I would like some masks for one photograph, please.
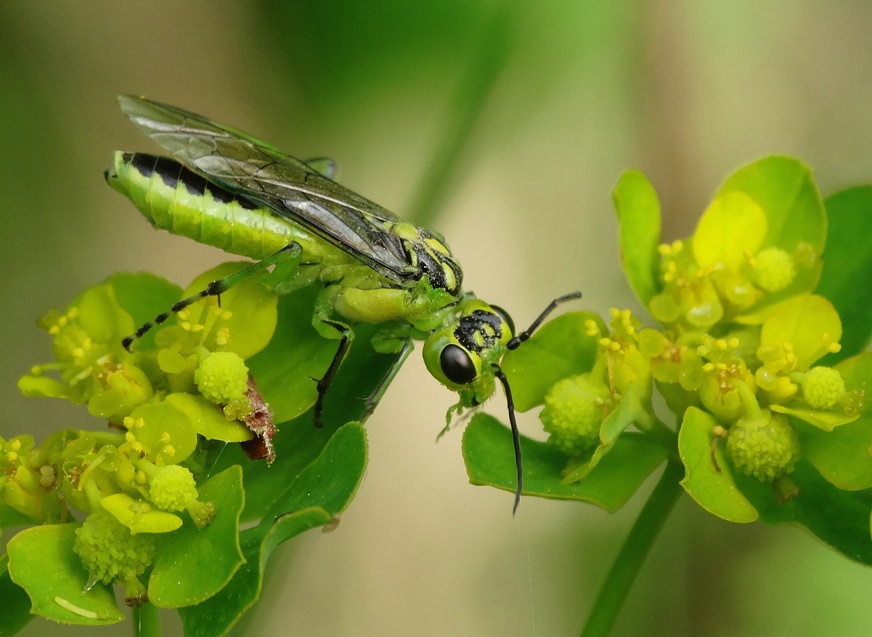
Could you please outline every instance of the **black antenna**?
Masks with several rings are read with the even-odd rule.
[[[506,398],[510,424],[513,439],[517,476],[517,485],[512,513],[514,517],[518,508],[523,488],[523,478],[522,457],[520,443],[520,436],[515,416],[514,402],[508,380],[498,364],[492,363],[494,375],[499,379],[503,387]],[[547,317],[551,313],[560,305],[565,302],[581,298],[583,294],[579,291],[574,292],[554,299],[534,321],[528,329],[513,337],[507,344],[508,350],[513,350],[529,339]]]
[[[515,417],[513,397],[511,391],[508,381],[505,375],[497,364],[492,364],[495,376],[498,378],[503,386],[506,398],[513,441],[516,465],[517,479],[517,484],[512,513],[513,517],[515,515],[519,505],[523,486],[523,476],[522,461],[520,443],[520,436]]]
[[[534,321],[529,328],[518,335],[513,337],[507,344],[508,350],[513,350],[520,346],[520,344],[528,340],[535,331],[547,317],[553,311],[561,304],[571,300],[580,299],[582,295],[581,291],[576,291],[569,294],[554,299],[538,317]]]

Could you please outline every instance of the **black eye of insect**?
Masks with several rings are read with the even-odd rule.
[[[457,345],[453,344],[448,344],[442,351],[440,355],[440,366],[442,371],[448,380],[456,384],[464,385],[474,381],[478,373],[470,356],[464,349]]]

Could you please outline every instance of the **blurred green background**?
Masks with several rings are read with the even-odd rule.
[[[0,4],[0,215],[3,221],[0,395],[6,410],[0,434],[43,433],[62,426],[95,426],[83,410],[19,396],[14,382],[30,366],[49,358],[49,339],[33,325],[36,316],[117,270],[151,270],[183,283],[224,257],[221,253],[151,229],[101,178],[113,150],[154,150],[117,111],[115,94],[135,93],[172,103],[246,130],[300,157],[327,155],[340,162],[340,181],[403,216],[413,208],[427,170],[483,81],[469,81],[482,57],[502,68],[473,126],[460,129],[461,148],[432,225],[446,236],[465,270],[467,288],[511,311],[518,324],[527,324],[553,296],[582,288],[585,309],[638,308],[620,274],[609,190],[624,168],[641,168],[662,194],[666,240],[687,235],[720,180],[740,164],[770,153],[796,154],[812,166],[824,194],[872,179],[872,3],[862,0],[811,1],[493,2],[463,0],[343,2],[118,1],[10,0]],[[433,444],[454,397],[429,377],[414,354],[369,424],[371,456],[367,479],[336,533],[312,533],[281,550],[266,582],[264,599],[243,625],[251,634],[336,635],[576,635],[603,578],[643,499],[612,516],[584,505],[525,499],[513,520],[510,494],[468,486],[461,462],[459,429]],[[872,573],[837,556],[796,530],[731,525],[711,519],[685,498],[672,518],[621,616],[615,635],[868,635],[872,629]],[[129,623],[95,631],[57,627],[36,619],[24,635],[129,635]],[[489,408],[502,417],[504,402],[497,396]],[[536,431],[536,417],[526,416],[521,429]]]

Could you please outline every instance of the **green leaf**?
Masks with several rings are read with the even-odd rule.
[[[341,512],[350,502],[361,483],[366,466],[367,448],[365,431],[360,424],[350,423],[337,430],[316,460],[308,465],[273,504],[264,516],[268,519],[313,506],[318,506],[335,515]]]
[[[688,474],[682,483],[691,496],[706,510],[726,520],[737,522],[750,522],[759,519],[768,524],[787,523],[803,526],[824,542],[850,558],[866,564],[872,564],[872,543],[870,539],[870,511],[872,507],[872,490],[845,492],[824,479],[809,463],[801,458],[792,474],[775,484],[764,483],[734,471],[718,445],[713,455],[721,472],[716,469],[711,453],[712,429],[717,423],[710,415],[695,408],[687,410],[679,436],[679,450]]]
[[[657,251],[660,240],[661,228],[661,217],[660,204],[656,191],[645,175],[636,169],[624,172],[613,190],[613,201],[620,225],[619,238],[619,246],[624,272],[634,292],[644,305],[660,290],[661,286],[657,276],[658,270],[659,256]]]
[[[825,432],[830,432],[837,428],[857,420],[857,416],[837,412],[816,410],[806,407],[793,408],[776,404],[772,404],[768,407],[774,412],[792,416],[793,418],[812,425],[820,429]]]
[[[739,192],[748,196],[760,206],[767,219],[767,234],[760,248],[776,246],[793,253],[803,245],[810,246],[818,256],[823,253],[827,229],[826,211],[810,168],[798,159],[781,156],[770,156],[758,160],[739,169],[729,176],[719,189],[716,198],[731,192]],[[821,272],[820,258],[814,262],[798,269],[796,277],[792,284],[774,294],[767,295],[765,305],[770,304],[799,293],[809,292],[815,288]]]
[[[32,603],[32,613],[60,623],[97,626],[113,624],[122,621],[125,617],[117,607],[112,586],[97,583],[87,591],[88,573],[73,550],[75,531],[79,524],[60,524],[28,528],[15,535],[8,543],[9,573],[13,582],[25,590]]]
[[[685,490],[702,508],[727,521],[743,523],[752,522],[758,518],[758,513],[737,486],[732,467],[721,448],[721,444],[712,445],[716,440],[712,432],[717,423],[711,415],[693,406],[686,410],[679,434],[679,453],[686,470],[685,478],[680,482]]]
[[[274,549],[283,542],[307,530],[326,524],[333,517],[326,511],[316,506],[283,516],[272,525],[261,525],[242,533],[242,549],[245,561],[228,585],[223,588],[219,594],[198,605],[181,608],[178,611],[183,623],[185,637],[212,637],[225,634],[260,597],[267,560]]]
[[[865,282],[872,280],[872,235],[869,231],[872,218],[872,186],[863,186],[845,190],[830,196],[825,201],[828,219],[827,241],[823,259],[823,270],[816,292],[832,302],[841,317],[844,333],[841,341],[842,349],[838,353],[828,355],[821,363],[825,365],[830,365],[860,352],[865,348],[872,334],[872,303]]]
[[[142,418],[143,426],[135,425],[133,431],[137,441],[150,451],[149,459],[158,460],[166,464],[178,464],[187,458],[196,449],[197,437],[193,424],[185,411],[168,402],[141,404],[130,413],[134,421]]]
[[[122,524],[129,528],[132,534],[143,533],[154,533],[158,534],[169,533],[178,529],[182,526],[183,522],[179,516],[150,506],[141,511],[138,505],[143,503],[139,500],[135,500],[129,495],[122,492],[102,497],[99,504],[103,509],[114,517]]]
[[[795,490],[786,497],[771,485],[740,475],[736,480],[742,492],[759,512],[761,521],[767,524],[790,524],[802,526],[825,543],[849,558],[867,565],[872,565],[872,543],[870,539],[870,511],[872,507],[872,490],[855,491],[851,492],[842,490],[827,481],[806,461],[800,460],[788,480],[795,485]]]
[[[543,403],[546,395],[553,385],[562,379],[589,371],[593,366],[598,346],[599,335],[588,336],[586,322],[593,320],[603,335],[608,332],[601,318],[591,312],[571,312],[559,316],[543,325],[523,346],[508,352],[500,364],[509,381],[517,411],[523,412]]]
[[[816,428],[806,427],[794,423],[800,442],[803,456],[821,473],[824,478],[839,488],[851,491],[872,488],[872,462],[868,451],[872,448],[872,406],[866,401],[857,420],[828,432]],[[872,353],[863,353],[846,360],[836,366],[845,381],[847,392],[866,391],[872,378]]]
[[[612,512],[618,510],[636,491],[641,484],[666,458],[667,452],[663,447],[642,434],[624,433],[617,441],[611,450],[585,478],[572,484],[564,484],[561,475],[568,457],[552,445],[521,436],[524,488],[522,494],[552,499],[585,501]],[[471,484],[490,486],[513,493],[516,487],[516,468],[511,433],[509,429],[487,414],[479,413],[474,416],[467,427],[463,437],[463,455]]]
[[[32,524],[34,520],[28,516],[21,513],[9,506],[4,504],[0,504],[0,529],[18,526],[23,526]]]
[[[135,328],[153,320],[156,315],[170,307],[181,298],[182,289],[178,286],[159,276],[149,273],[118,273],[109,277],[106,281],[114,290],[116,300],[120,307],[130,315]],[[143,336],[137,348],[144,350],[151,350],[154,346],[154,329]]]
[[[216,508],[216,515],[212,522],[200,530],[187,515],[181,530],[172,534],[168,543],[156,561],[148,585],[149,600],[157,606],[164,608],[175,608],[197,604],[213,596],[227,584],[244,561],[239,543],[238,526],[243,504],[242,472],[240,466],[234,466],[211,478],[198,489],[200,502],[213,502]]]
[[[770,156],[758,160],[739,169],[727,178],[718,191],[718,195],[733,191],[741,192],[749,196],[761,206],[768,219],[768,231],[763,247],[774,245],[789,250],[795,249],[800,242],[810,243],[819,254],[823,251],[826,237],[826,212],[810,168],[800,160],[785,156]]]
[[[221,294],[221,308],[232,308],[231,315],[223,324],[230,332],[230,341],[223,349],[237,353],[242,359],[249,359],[264,348],[270,341],[276,328],[277,320],[277,295],[265,287],[256,276],[239,282]],[[186,297],[194,295],[205,289],[213,281],[230,276],[250,267],[251,262],[226,262],[202,274],[192,281],[182,294]],[[211,308],[192,305],[188,311],[210,312]]]
[[[781,349],[785,343],[789,343],[796,358],[796,369],[802,371],[806,370],[827,352],[827,344],[839,342],[842,334],[842,326],[838,315],[830,302],[822,296],[807,294],[794,297],[790,302],[781,304],[779,311],[766,319],[762,326],[760,334],[760,345]]]
[[[0,599],[3,605],[3,611],[0,615],[0,637],[8,637],[17,633],[33,619],[34,615],[30,613],[30,602],[25,590],[13,583],[7,569],[9,559],[7,554],[0,557]]]
[[[362,480],[366,465],[366,437],[362,426],[352,423],[340,428],[331,438],[318,458],[306,467],[290,485],[259,525],[242,533],[241,540],[246,563],[219,593],[202,604],[180,609],[186,635],[216,635],[225,633],[259,597],[266,560],[275,547],[302,532],[330,521],[348,506]]]
[[[248,460],[236,445],[221,452],[218,470],[236,463],[243,466],[246,491],[246,504],[243,514],[244,521],[259,520],[303,470],[320,454],[335,431],[347,422],[364,420],[366,416],[366,402],[385,377],[395,374],[401,361],[397,354],[379,354],[373,350],[370,340],[380,327],[376,325],[357,325],[355,341],[326,396],[323,415],[324,427],[316,428],[311,410],[291,422],[281,423],[274,440],[278,460],[271,466]],[[314,388],[315,382],[306,376],[301,380]],[[321,339],[329,343],[335,349],[335,342]],[[272,404],[272,397],[266,399]],[[294,373],[292,369],[285,373]]]
[[[316,384],[312,379],[321,378],[332,360],[340,341],[322,338],[312,326],[315,298],[319,290],[317,286],[310,286],[279,298],[277,326],[269,345],[255,356],[246,361],[251,374],[273,411],[276,422],[284,422],[302,415],[314,404],[317,396]],[[363,347],[369,347],[369,343],[362,343]]]
[[[717,267],[737,271],[746,261],[749,254],[753,255],[757,252],[765,236],[767,227],[767,218],[758,204],[744,193],[732,191],[728,191],[715,198],[701,216],[693,236],[692,248],[696,263],[703,269]]]
[[[243,468],[246,497],[242,518],[243,522],[259,521],[270,507],[281,495],[301,471],[320,454],[336,429],[328,427],[316,428],[310,411],[295,420],[281,425],[273,441],[276,449],[276,461],[270,465],[263,461],[253,461],[247,458],[239,445],[232,445],[223,449],[214,470],[219,470],[238,463]]]
[[[253,433],[238,421],[234,420],[228,420],[221,409],[201,396],[197,396],[182,392],[168,394],[164,401],[183,412],[191,423],[195,432],[205,438],[212,440],[220,440],[228,442],[240,442],[253,439]]]

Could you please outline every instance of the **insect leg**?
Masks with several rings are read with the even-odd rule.
[[[317,390],[318,394],[314,408],[314,414],[315,426],[319,428],[323,427],[322,417],[324,398],[336,375],[351,345],[351,328],[344,324],[336,321],[322,320],[323,323],[332,327],[340,333],[339,344],[336,352],[328,368],[322,378],[317,381]]]
[[[220,295],[235,285],[263,272],[268,268],[284,260],[294,260],[301,254],[302,249],[299,243],[293,242],[266,258],[230,276],[211,282],[201,291],[174,304],[166,311],[156,316],[153,320],[142,325],[134,334],[124,338],[122,344],[126,350],[131,351],[132,345],[154,327],[163,323],[175,314],[202,299],[211,296],[218,296],[220,304]]]
[[[361,422],[365,421],[374,411],[392,381],[413,349],[413,344],[411,340],[405,340],[401,349],[397,355],[397,358],[387,371],[377,386],[367,398],[364,405],[364,411],[361,417]]]
[[[568,301],[581,298],[582,294],[580,291],[577,291],[554,299],[538,317],[534,321],[529,328],[518,335],[513,337],[506,345],[509,350],[515,349],[522,343],[530,338],[530,337],[547,317],[552,312],[561,304]]]
[[[517,480],[517,484],[513,508],[513,517],[519,505],[523,487],[523,475],[522,460],[520,442],[520,436],[515,417],[515,412],[513,399],[510,387],[507,378],[498,365],[492,363],[494,375],[498,378],[503,386],[506,399],[513,441],[516,464]]]

